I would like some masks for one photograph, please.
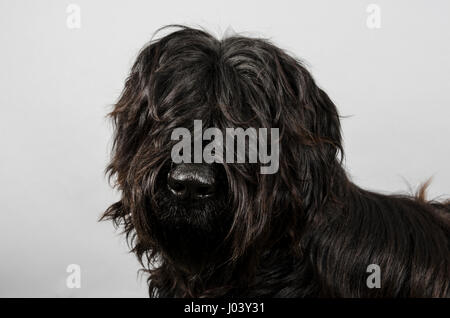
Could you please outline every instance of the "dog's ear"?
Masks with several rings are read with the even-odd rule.
[[[312,133],[312,137],[314,142],[321,145],[326,148],[326,153],[325,153],[329,160],[334,160],[340,151],[341,155],[343,151],[342,147],[340,122],[338,112],[336,107],[327,94],[315,84],[311,77],[310,89],[306,88],[306,97],[304,101],[304,108],[303,110],[306,117],[310,117],[306,121],[306,123],[310,123],[309,131]]]
[[[296,132],[296,135],[302,137],[302,144],[314,146],[320,146],[326,148],[327,154],[331,158],[335,158],[339,151],[342,151],[341,130],[338,112],[336,107],[327,94],[317,86],[309,71],[297,60],[288,56],[283,52],[279,58],[280,67],[282,68],[282,75],[280,80],[285,82],[279,85],[285,88],[285,94],[289,98],[283,111],[286,116],[282,122],[290,123],[292,130]],[[295,125],[292,121],[296,121]]]
[[[119,98],[112,111],[108,115],[112,120],[114,132],[111,159],[106,169],[106,172],[110,180],[114,178],[115,185],[120,190],[125,191],[129,190],[129,185],[127,185],[127,178],[133,158],[137,151],[146,130],[145,126],[150,122],[146,119],[150,100],[149,87],[152,73],[155,69],[158,58],[158,43],[147,46],[143,49],[138,56],[126,81],[125,86]],[[130,245],[134,245],[134,241],[136,237],[130,215],[129,200],[127,200],[127,196],[123,196],[121,200],[113,204],[105,211],[100,220],[112,220],[116,227],[123,226],[125,232]],[[138,251],[138,246],[136,246],[134,251]]]
[[[112,155],[111,161],[107,168],[107,172],[110,177],[116,176],[118,188],[123,188],[133,156],[137,153],[137,150],[148,129],[152,122],[149,118],[150,116],[153,95],[152,92],[152,75],[157,67],[159,58],[159,41],[145,47],[139,54],[125,83],[125,86],[120,97],[113,110],[109,115],[113,122],[114,127],[114,131]]]
[[[307,209],[312,206],[319,208],[333,193],[332,188],[335,179],[340,177],[341,167],[341,161],[343,154],[340,123],[337,108],[325,92],[317,86],[309,71],[297,60],[282,52],[277,56],[280,69],[280,85],[284,90],[283,94],[286,98],[280,116],[280,125],[282,137],[280,156],[280,168],[284,181],[292,190],[291,196],[302,201],[302,205]],[[292,187],[293,183],[299,186]]]

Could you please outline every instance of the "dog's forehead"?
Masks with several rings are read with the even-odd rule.
[[[217,127],[271,127],[274,119],[279,117],[280,110],[283,105],[295,104],[285,101],[295,95],[291,92],[292,77],[285,74],[287,70],[295,71],[298,65],[278,48],[265,40],[234,35],[219,40],[201,32],[187,32],[169,36],[156,45],[153,53],[159,57],[154,72],[150,72],[149,91],[155,101],[151,106],[155,106],[156,112],[171,121],[184,121],[183,126],[192,127],[192,119],[202,119],[206,126]],[[151,58],[147,58],[148,63],[153,63]],[[143,68],[151,67],[144,64]]]

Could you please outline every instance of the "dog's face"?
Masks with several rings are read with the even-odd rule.
[[[157,174],[155,192],[146,194],[148,218],[152,221],[154,238],[161,247],[167,257],[189,271],[197,270],[201,268],[207,263],[218,258],[219,252],[225,250],[225,238],[230,228],[232,219],[232,211],[230,207],[230,199],[226,174],[222,166],[217,164],[185,163],[175,164],[169,160]]]
[[[267,41],[242,37],[232,37],[219,41],[203,31],[188,29],[182,29],[158,40],[143,49],[136,60],[121,97],[111,114],[115,124],[113,158],[108,168],[110,175],[117,177],[117,184],[122,193],[122,200],[110,207],[105,216],[124,223],[126,232],[134,238],[133,244],[137,255],[151,258],[158,255],[180,268],[189,271],[196,271],[207,263],[218,263],[237,259],[258,249],[285,239],[295,242],[296,231],[309,206],[321,204],[323,189],[314,188],[315,183],[330,187],[337,154],[341,147],[339,120],[336,109],[325,93],[318,88],[309,74],[300,63]],[[261,174],[261,163],[232,163],[224,161],[212,163],[174,163],[172,151],[177,142],[171,133],[177,128],[182,127],[195,134],[195,120],[201,121],[201,129],[214,128],[226,135],[227,128],[279,129],[279,166],[274,174]],[[200,152],[204,150],[207,142],[202,140]],[[244,154],[245,159],[249,156],[249,148]]]

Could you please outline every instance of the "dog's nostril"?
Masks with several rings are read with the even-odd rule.
[[[180,164],[174,166],[169,173],[167,183],[169,189],[174,195],[180,199],[201,199],[213,196],[215,193],[216,187],[216,183],[214,171],[210,165],[196,164]]]
[[[203,185],[198,187],[196,192],[197,192],[198,195],[209,195],[213,193],[214,191],[214,187],[210,186],[205,186]]]

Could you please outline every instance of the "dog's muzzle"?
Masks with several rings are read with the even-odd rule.
[[[215,195],[217,187],[216,185],[217,181],[215,172],[212,166],[208,164],[183,163],[179,164],[172,164],[171,170],[169,172],[167,178],[167,184],[170,191],[178,200],[195,200],[209,198]]]

